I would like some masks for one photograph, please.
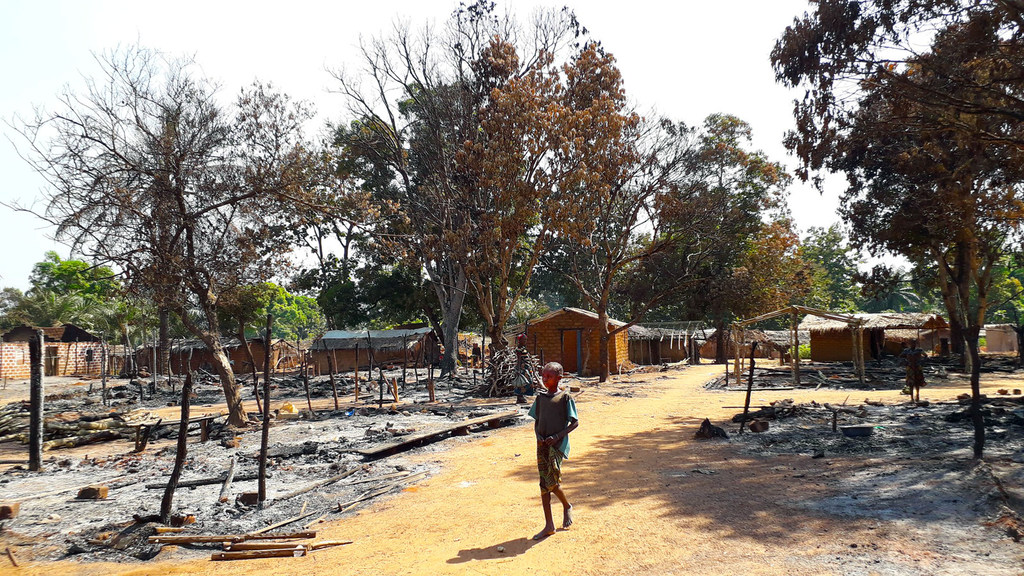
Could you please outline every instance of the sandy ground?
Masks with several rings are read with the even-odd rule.
[[[543,524],[537,486],[532,429],[521,425],[444,441],[441,447],[402,455],[409,462],[438,468],[440,472],[390,498],[376,501],[357,515],[317,525],[318,540],[353,540],[348,546],[318,550],[308,557],[218,562],[169,546],[150,562],[130,564],[83,564],[69,561],[0,568],[3,574],[397,574],[408,575],[461,574],[787,574],[913,575],[936,574],[1024,574],[1024,548],[998,527],[984,527],[984,518],[944,518],[934,513],[945,505],[926,497],[942,485],[933,475],[909,487],[921,493],[922,520],[909,511],[854,514],[856,490],[882,490],[885,486],[851,488],[856,476],[901,464],[859,456],[792,454],[769,456],[752,453],[745,441],[694,441],[693,434],[703,417],[734,431],[729,419],[743,402],[743,393],[705,390],[701,385],[722,370],[721,366],[698,366],[675,372],[626,377],[604,385],[587,385],[577,396],[581,425],[572,436],[572,458],[564,464],[564,489],[575,507],[576,524],[538,543],[529,539]],[[828,390],[755,391],[753,405],[789,397],[798,402],[860,402],[866,397],[892,404],[907,402],[897,391]],[[975,466],[970,459],[968,437],[947,456],[953,465],[943,474],[970,477]],[[965,390],[963,380],[954,379],[925,388],[924,397],[948,401]],[[986,391],[1022,384],[1020,376],[996,376],[986,381]],[[1021,467],[1003,458],[998,465]],[[912,454],[901,465],[916,465]]]

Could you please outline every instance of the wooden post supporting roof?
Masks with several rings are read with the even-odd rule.
[[[793,356],[792,361],[794,386],[799,386],[799,357],[798,318],[800,314],[811,315],[846,323],[851,331],[854,353],[853,364],[860,382],[864,382],[865,364],[863,358],[863,320],[852,315],[836,313],[800,306],[790,306],[785,308],[747,319],[737,321],[732,324],[734,332],[756,323],[787,315],[791,316],[791,321]],[[739,360],[737,360],[735,372],[738,380],[740,372],[739,367]]]

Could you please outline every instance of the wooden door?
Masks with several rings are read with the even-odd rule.
[[[579,330],[568,329],[562,331],[562,345],[561,356],[563,368],[565,372],[577,372],[579,368]]]
[[[59,372],[59,364],[58,347],[54,346],[47,346],[44,361],[44,374],[47,376],[56,376]]]

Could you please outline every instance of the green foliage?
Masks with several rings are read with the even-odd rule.
[[[102,298],[111,297],[121,291],[121,285],[109,267],[92,265],[80,260],[63,260],[55,251],[47,251],[43,261],[35,264],[29,279],[34,289],[65,295],[73,294],[83,297],[91,297]]]
[[[799,358],[802,360],[811,360],[811,348],[810,344],[800,344],[798,350]]]
[[[804,302],[808,306],[825,310],[844,312],[852,312],[858,310],[858,288],[853,281],[857,271],[857,260],[854,255],[855,251],[851,249],[838,225],[834,224],[827,228],[815,227],[810,228],[801,245],[800,252],[809,269],[810,291]]]
[[[309,339],[317,336],[327,329],[324,315],[315,299],[307,296],[293,295],[279,285],[267,282],[255,285],[239,287],[227,295],[223,301],[219,303],[220,313],[224,316],[222,326],[231,328],[231,335],[236,334],[239,320],[245,324],[247,337],[257,337],[262,335],[268,313],[274,316],[272,338],[282,338],[293,341]]]

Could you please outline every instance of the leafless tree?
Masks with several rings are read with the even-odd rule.
[[[302,138],[302,124],[311,116],[308,108],[260,82],[243,91],[231,107],[221,104],[216,84],[194,73],[195,63],[135,46],[97,56],[103,76],[87,80],[81,93],[66,89],[53,111],[37,110],[33,120],[20,120],[16,126],[25,139],[24,156],[48,182],[43,209],[23,206],[55,226],[57,238],[70,244],[73,251],[120,268],[131,288],[149,294],[159,306],[175,312],[189,331],[202,339],[212,352],[230,412],[230,423],[240,425],[247,421],[232,369],[221,345],[217,306],[219,298],[234,287],[264,280],[280,265],[288,246],[276,240],[275,229],[287,225],[293,207],[304,202],[316,155]],[[202,322],[187,313],[190,308],[202,311]]]

